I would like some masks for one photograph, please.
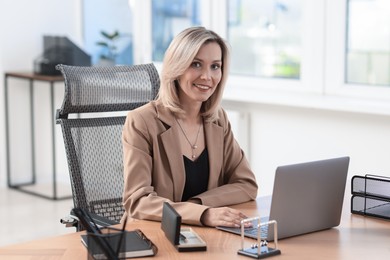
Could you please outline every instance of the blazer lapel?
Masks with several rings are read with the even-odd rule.
[[[174,189],[174,194],[173,196],[175,201],[181,201],[184,188],[185,184],[185,170],[182,156],[180,152],[180,143],[178,142],[179,130],[172,114],[164,109],[158,109],[158,117],[161,121],[170,126],[165,132],[160,135],[163,147],[166,152],[167,160],[168,160],[171,177],[173,181]]]
[[[223,128],[214,123],[205,123],[205,127],[206,145],[208,150],[209,158],[209,164],[210,168],[208,188],[209,190],[218,186],[218,179],[220,175],[220,172],[222,168],[223,160],[223,153],[224,149],[223,144]]]

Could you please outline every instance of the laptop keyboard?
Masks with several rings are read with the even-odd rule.
[[[245,228],[244,231],[245,235],[252,238],[257,238],[258,232],[258,228],[256,227],[252,227],[250,228]],[[260,227],[260,234],[261,238],[266,238],[268,233],[268,225],[265,225]]]
[[[254,221],[253,223],[253,227],[247,228],[244,229],[244,235],[251,238],[257,239],[258,228],[257,225],[258,224],[257,221]],[[268,225],[258,227],[260,228],[260,236],[262,239],[266,239],[268,234]],[[269,216],[265,216],[267,217],[261,217],[260,219],[260,223],[264,223],[268,221],[269,221]]]
[[[245,236],[250,238],[257,239],[257,233],[258,229],[257,225],[257,221],[255,221],[251,224],[253,224],[253,227],[244,228],[244,234]],[[240,235],[241,233],[241,228],[227,227],[216,227],[222,230],[230,232],[236,234]],[[268,225],[263,225],[265,226],[260,226],[260,235],[262,239],[266,239],[267,238],[268,230]],[[260,219],[260,222],[263,223],[268,221],[268,217],[264,217]]]

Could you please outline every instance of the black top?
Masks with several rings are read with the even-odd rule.
[[[182,201],[186,201],[192,197],[204,192],[207,191],[208,186],[209,174],[209,162],[208,153],[207,149],[204,149],[200,156],[194,161],[189,159],[185,156],[183,156],[186,176],[186,180],[183,194]]]

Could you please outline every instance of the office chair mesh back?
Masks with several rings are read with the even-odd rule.
[[[57,122],[61,124],[67,157],[74,203],[74,207],[82,208],[113,221],[119,222],[124,212],[122,204],[123,188],[123,159],[121,137],[126,111],[136,108],[156,98],[159,86],[159,80],[158,73],[152,63],[143,65],[102,67],[83,67],[60,65],[56,66],[63,74],[65,81],[65,97],[61,108],[57,113]],[[67,119],[69,114],[79,114],[78,118]],[[114,112],[121,112],[122,116]]]
[[[75,113],[103,112],[120,111],[125,111],[133,109],[155,98],[159,88],[159,76],[153,64],[142,64],[144,65],[126,66],[88,67],[84,67],[60,65],[56,66],[63,74],[65,81],[65,95],[59,116]]]

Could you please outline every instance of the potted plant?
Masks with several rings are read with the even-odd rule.
[[[96,42],[97,45],[102,47],[101,53],[100,54],[100,58],[98,64],[101,65],[114,65],[115,63],[115,59],[117,55],[117,41],[121,36],[121,34],[116,29],[114,32],[110,33],[107,32],[102,30],[100,33],[104,40],[103,40]]]

